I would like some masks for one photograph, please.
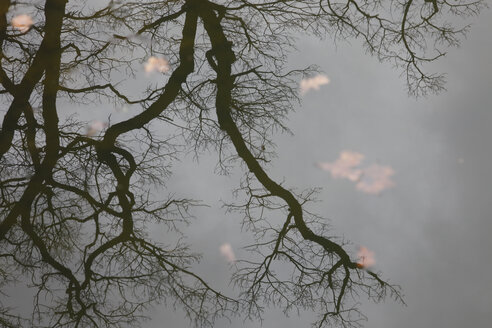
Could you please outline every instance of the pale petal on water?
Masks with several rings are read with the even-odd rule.
[[[11,23],[13,27],[23,33],[27,32],[32,25],[33,25],[33,21],[30,15],[22,14],[16,16],[12,18]]]
[[[147,73],[158,72],[164,73],[170,70],[169,64],[167,60],[163,58],[157,57],[151,56],[153,57],[148,58],[147,62],[144,64],[144,68]]]
[[[109,123],[96,120],[90,123],[87,128],[87,136],[93,136],[99,134],[102,130],[108,126],[108,124]]]
[[[395,182],[391,179],[395,172],[392,167],[388,166],[383,166],[375,164],[369,167],[362,170],[362,174],[360,179],[356,185],[356,188],[360,191],[370,194],[380,194],[383,190],[391,188],[395,186]]]
[[[357,253],[358,258],[357,265],[361,268],[367,268],[373,266],[375,263],[374,252],[371,251],[367,248],[363,246],[362,245],[359,249],[358,254]]]
[[[326,75],[320,74],[310,78],[306,78],[301,80],[300,85],[300,91],[301,95],[302,95],[306,94],[309,90],[319,90],[320,86],[328,84],[330,82],[329,78]]]
[[[121,113],[127,113],[129,110],[128,106],[124,105],[123,106],[115,108],[116,112]]]
[[[356,181],[360,178],[362,173],[361,169],[355,168],[361,163],[364,158],[363,154],[347,150],[340,153],[339,158],[334,162],[326,162],[318,163],[317,166],[322,169],[330,172],[333,178],[345,178],[351,181]]]
[[[220,253],[225,257],[228,262],[232,262],[236,261],[235,255],[231,245],[229,243],[225,243],[221,245],[219,249],[220,249]]]

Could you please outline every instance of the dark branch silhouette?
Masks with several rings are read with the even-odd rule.
[[[28,4],[6,0],[0,3],[0,77],[3,118],[0,136],[0,292],[20,279],[35,289],[32,317],[24,318],[0,301],[0,325],[7,327],[120,327],[138,325],[148,307],[162,302],[182,308],[196,326],[213,326],[215,318],[243,314],[252,319],[261,318],[264,306],[273,305],[288,310],[310,309],[318,313],[315,326],[357,326],[364,317],[355,305],[362,294],[377,302],[388,296],[403,303],[399,288],[358,262],[347,252],[344,244],[331,236],[323,219],[308,210],[316,190],[298,193],[271,178],[267,166],[273,153],[272,135],[279,130],[289,131],[283,121],[297,100],[297,80],[314,69],[286,70],[286,53],[294,44],[294,35],[299,32],[342,39],[360,38],[369,53],[402,69],[410,94],[417,96],[443,90],[444,75],[428,73],[426,64],[443,56],[447,48],[457,45],[469,28],[452,25],[453,16],[464,17],[478,14],[485,1],[407,0],[226,1],[190,0],[162,2],[146,1],[113,1],[93,6],[66,0],[50,0]],[[194,151],[198,157],[205,148],[217,150],[219,168],[225,173],[232,164],[245,163],[247,171],[236,194],[245,203],[229,204],[227,209],[244,213],[244,226],[255,235],[251,258],[239,261],[233,280],[240,293],[238,297],[223,295],[190,268],[201,257],[182,241],[180,227],[190,221],[190,208],[201,203],[184,197],[160,198],[171,165],[182,152]],[[76,115],[67,115],[64,109],[91,103],[97,105],[130,105],[140,108],[139,113],[89,134],[86,123]],[[124,86],[126,79],[133,78],[144,60],[151,56],[166,57],[172,70],[140,95]],[[151,226],[157,224],[169,228],[165,242],[151,239]],[[32,13],[33,23],[16,27],[12,18],[25,12]],[[263,216],[267,213],[283,218],[280,224]],[[289,267],[288,274],[276,267]]]

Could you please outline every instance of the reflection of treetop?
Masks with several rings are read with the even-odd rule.
[[[403,69],[410,94],[419,95],[443,89],[443,75],[427,73],[423,65],[444,55],[445,48],[457,45],[468,27],[455,27],[453,17],[475,15],[485,5],[483,1],[411,0],[283,1],[111,1],[107,4],[58,0],[34,1],[29,4],[5,0],[0,3],[0,93],[4,115],[0,137],[0,265],[0,289],[22,276],[36,289],[32,319],[21,318],[5,304],[0,304],[0,324],[4,326],[113,327],[135,324],[147,307],[161,301],[175,303],[196,325],[213,325],[214,318],[245,313],[253,319],[261,316],[264,305],[276,305],[286,310],[308,309],[317,311],[316,325],[321,327],[336,322],[344,326],[357,325],[362,316],[354,305],[361,292],[378,301],[388,294],[399,300],[399,290],[353,259],[336,239],[329,238],[326,224],[306,208],[314,193],[310,191],[297,194],[272,179],[262,166],[272,157],[272,132],[287,129],[282,122],[297,98],[297,80],[312,73],[312,69],[286,71],[284,65],[296,31],[338,38],[360,38],[368,52]],[[246,201],[228,206],[245,214],[244,225],[257,237],[250,260],[238,261],[234,281],[241,292],[237,298],[228,297],[213,288],[189,268],[199,258],[181,241],[154,242],[148,233],[152,224],[165,225],[175,236],[189,217],[188,210],[197,202],[184,198],[157,199],[155,188],[163,188],[171,164],[181,152],[192,150],[198,155],[206,148],[219,152],[219,168],[225,171],[236,162],[244,162],[248,169],[238,192]],[[68,115],[72,104],[101,106],[133,106],[124,120],[104,122],[94,121],[89,127],[74,115]],[[132,76],[141,79],[144,68],[153,73],[151,83],[140,91],[123,83]]]

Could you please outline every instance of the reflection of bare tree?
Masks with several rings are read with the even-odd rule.
[[[262,165],[271,155],[271,133],[284,128],[283,119],[296,99],[296,78],[310,70],[284,72],[285,52],[292,43],[291,33],[300,29],[316,34],[334,33],[338,37],[361,37],[369,51],[383,60],[391,60],[405,70],[410,92],[415,94],[442,89],[442,76],[425,74],[421,65],[443,55],[437,45],[454,46],[465,29],[454,28],[444,21],[447,15],[477,14],[483,2],[408,1],[231,1],[216,3],[200,0],[162,2],[146,1],[112,1],[95,9],[62,0],[48,0],[32,8],[34,26],[21,29],[9,26],[12,16],[23,9],[23,5],[4,0],[0,6],[0,27],[2,104],[8,104],[0,133],[0,201],[1,288],[10,284],[20,276],[29,278],[36,290],[33,317],[25,323],[5,306],[0,311],[0,323],[6,326],[111,327],[135,324],[147,306],[160,302],[174,302],[198,325],[211,325],[217,316],[232,315],[242,308],[252,317],[260,317],[263,306],[272,303],[287,309],[314,309],[319,315],[316,325],[325,326],[334,320],[344,325],[357,324],[360,317],[354,304],[361,292],[378,301],[388,294],[400,300],[399,290],[351,258],[342,245],[328,237],[326,225],[306,208],[313,192],[297,194],[272,179]],[[234,278],[243,293],[237,300],[217,292],[189,268],[198,258],[181,241],[153,242],[148,232],[150,222],[164,225],[177,234],[181,223],[187,223],[188,209],[196,203],[188,199],[156,199],[152,192],[154,184],[162,188],[170,164],[185,146],[198,153],[211,146],[218,151],[220,168],[225,170],[239,158],[249,170],[240,188],[248,200],[242,204],[230,204],[230,209],[245,212],[245,224],[258,238],[252,249],[260,255],[241,263]],[[100,137],[87,136],[84,123],[62,114],[59,107],[68,102],[104,104],[110,103],[140,105],[140,113],[109,126]],[[171,72],[163,85],[152,86],[140,100],[117,86],[122,74],[132,75],[145,58],[167,58]],[[268,212],[280,213],[285,219],[278,227],[262,215]],[[273,269],[281,262],[290,267],[288,276]],[[175,137],[161,133],[166,124]],[[186,142],[182,146],[173,141],[178,135]]]

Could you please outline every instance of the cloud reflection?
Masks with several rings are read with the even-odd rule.
[[[27,32],[33,24],[33,20],[30,16],[25,14],[21,14],[16,16],[12,18],[11,23],[13,27],[23,33]]]
[[[301,80],[300,85],[300,91],[301,95],[305,95],[310,89],[319,90],[321,85],[329,84],[330,80],[329,79],[326,75],[320,74],[310,78],[306,78]]]
[[[229,243],[225,243],[221,245],[219,249],[220,249],[220,253],[225,257],[228,262],[235,262],[236,260],[235,255],[233,251],[232,247]]]

